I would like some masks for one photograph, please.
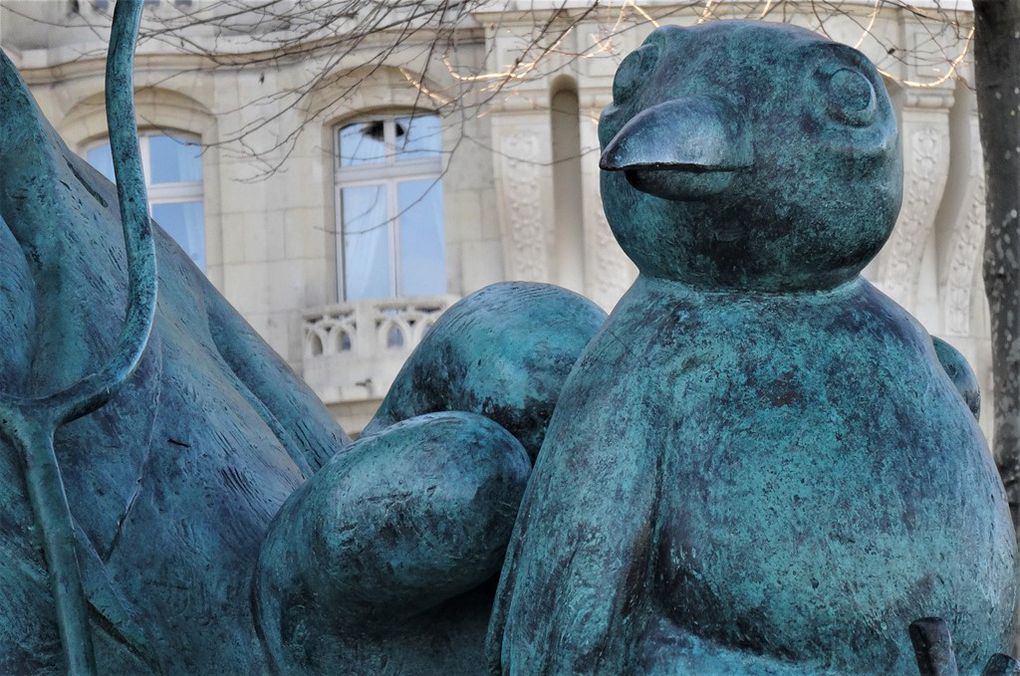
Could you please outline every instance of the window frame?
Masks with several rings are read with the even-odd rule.
[[[151,175],[151,154],[150,139],[157,136],[170,138],[184,144],[202,145],[201,137],[197,134],[157,129],[143,129],[138,132],[139,148],[147,196],[149,214],[151,219],[154,205],[199,202],[202,206],[202,230],[204,258],[204,265],[199,266],[204,273],[209,268],[208,253],[208,229],[205,194],[205,183],[206,169],[204,160],[201,160],[202,174],[200,180],[168,183],[153,183]],[[109,136],[100,136],[82,145],[81,157],[87,161],[89,151],[102,146],[110,146]]]
[[[398,110],[348,118],[332,125],[334,183],[333,187],[334,215],[337,226],[336,243],[337,291],[340,302],[352,302],[347,298],[345,227],[343,212],[342,190],[348,188],[383,186],[386,195],[387,231],[390,255],[390,295],[381,298],[406,298],[400,286],[400,263],[401,259],[399,229],[400,211],[398,189],[399,183],[416,180],[432,180],[429,190],[442,187],[443,161],[440,127],[440,148],[435,157],[400,161],[396,138],[396,121],[401,118],[433,116],[441,120],[435,111],[416,111]],[[383,122],[384,162],[341,167],[340,132],[344,127],[372,122]],[[443,228],[443,246],[445,251],[446,243],[444,217]]]

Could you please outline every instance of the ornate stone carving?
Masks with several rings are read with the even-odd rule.
[[[323,402],[332,403],[381,397],[386,393],[401,366],[442,313],[457,300],[453,295],[405,299],[370,299],[333,305],[304,314],[302,325],[304,350],[303,365],[305,379]]]
[[[535,131],[523,130],[507,135],[502,144],[503,196],[506,212],[504,221],[509,232],[505,234],[507,267],[512,278],[530,281],[540,281],[547,278],[548,256],[541,199],[539,154],[540,150],[540,139]]]
[[[971,142],[968,205],[961,223],[957,223],[952,235],[948,261],[945,286],[945,334],[955,336],[965,336],[970,334],[971,311],[975,273],[982,256],[985,226],[985,177],[983,169],[983,157],[976,119],[970,127]]]
[[[593,210],[593,237],[587,238],[588,246],[588,264],[587,268],[590,272],[587,284],[590,296],[602,307],[608,310],[612,308],[633,282],[637,274],[636,268],[623,252],[613,235],[601,205],[597,205]]]
[[[931,122],[915,128],[904,136],[906,161],[904,171],[904,199],[900,215],[887,250],[885,267],[880,279],[882,287],[894,300],[910,308],[915,294],[919,263],[939,204],[939,199],[946,180],[948,165],[948,130]],[[907,130],[911,125],[905,124]]]

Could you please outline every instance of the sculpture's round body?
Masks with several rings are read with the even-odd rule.
[[[946,368],[968,393],[973,382],[962,358],[946,345],[936,346],[916,320],[857,276],[892,231],[901,199],[902,177],[895,114],[878,72],[861,53],[796,27],[728,20],[691,28],[661,27],[621,64],[614,82],[614,101],[600,117],[602,198],[613,233],[642,274],[588,347],[565,384],[518,515],[489,631],[489,668],[506,673],[917,673],[907,627],[919,618],[939,617],[949,625],[961,667],[969,673],[1009,646],[1016,600],[1016,544],[1002,486],[979,428]]]
[[[1015,589],[1015,541],[1000,481],[975,419],[935,358],[930,338],[912,318],[861,279],[827,292],[775,295],[705,292],[675,282],[641,279],[618,306],[605,329],[588,347],[561,396],[523,508],[501,606],[512,608],[503,633],[503,670],[509,673],[574,672],[710,673],[775,669],[909,674],[916,668],[906,627],[921,616],[940,616],[950,624],[962,669],[979,669],[992,653],[1008,649]]]
[[[337,669],[354,674],[473,674],[482,655],[482,637],[491,602],[491,586],[478,584],[498,574],[514,517],[531,468],[526,451],[508,431],[482,415],[458,412],[424,414],[395,424],[379,434],[364,437],[336,455],[288,499],[275,518],[263,544],[255,576],[256,618],[275,671],[291,675],[328,673]]]
[[[489,417],[518,438],[533,459],[537,455],[563,383],[583,349],[607,317],[599,307],[584,297],[554,285],[529,282],[504,282],[491,285],[469,295],[444,312],[405,363],[369,425],[363,430],[364,435],[373,434],[399,421],[436,411],[461,411],[477,413]]]

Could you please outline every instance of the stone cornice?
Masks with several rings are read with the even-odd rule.
[[[167,63],[175,59],[175,67],[202,68],[225,68],[245,66],[258,61],[275,65],[306,60],[310,53],[326,51],[341,38],[334,35],[295,42],[284,49],[253,49],[250,36],[234,36],[220,37],[214,41],[202,36],[197,37],[187,50],[149,39],[141,41],[135,56],[140,68],[147,63]],[[90,41],[54,47],[21,50],[5,43],[3,47],[27,80],[30,73],[45,71],[57,74],[53,79],[81,76],[77,67],[82,64],[105,63],[106,43],[94,38]],[[368,49],[389,47],[393,42],[396,29],[381,32],[361,39],[356,53]],[[457,28],[457,40],[460,45],[485,42],[485,30],[474,25]],[[427,44],[436,38],[436,31],[421,29],[406,44]],[[84,71],[90,73],[96,68],[87,64]],[[280,41],[286,40],[286,34],[279,36]]]
[[[915,87],[905,86],[902,90],[904,108],[935,110],[943,110],[947,111],[952,107],[954,100],[954,83],[952,81],[936,87]]]

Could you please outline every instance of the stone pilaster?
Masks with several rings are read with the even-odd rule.
[[[934,223],[947,179],[950,159],[950,139],[949,110],[953,103],[952,90],[941,88],[907,89],[900,128],[904,165],[903,205],[895,228],[878,261],[877,285],[912,313],[916,311],[918,277],[926,246],[934,230]]]
[[[499,204],[500,224],[504,248],[504,263],[507,276],[510,280],[548,281],[551,276],[551,255],[554,212],[552,199],[551,144],[548,109],[537,111],[503,111],[494,114],[492,124],[496,156],[495,161],[496,190]]]
[[[940,282],[942,303],[943,334],[950,336],[969,336],[973,333],[971,325],[973,300],[980,290],[975,290],[978,269],[981,264],[985,225],[985,178],[983,166],[983,157],[976,116],[972,116],[969,127],[969,149],[967,179],[960,211],[954,220],[954,228],[950,235],[944,261],[941,266]]]

